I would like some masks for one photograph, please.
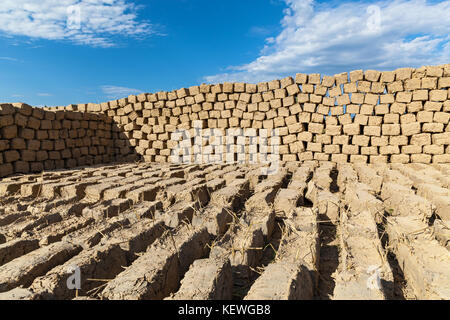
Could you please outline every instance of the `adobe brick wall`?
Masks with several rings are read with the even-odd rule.
[[[131,159],[136,154],[146,161],[166,162],[171,160],[171,151],[175,144],[170,135],[178,129],[192,130],[194,121],[202,121],[203,128],[220,129],[225,135],[228,128],[245,128],[250,135],[235,145],[239,150],[241,142],[248,159],[262,151],[250,146],[249,139],[258,135],[258,129],[277,129],[281,139],[279,150],[282,161],[327,160],[337,162],[450,163],[450,64],[417,68],[403,68],[392,71],[358,70],[333,76],[322,76],[318,74],[298,74],[292,77],[255,84],[229,83],[195,86],[167,92],[147,93],[99,104],[83,104],[49,108],[42,110],[23,105],[5,105],[1,106],[0,137],[0,175],[48,168]]]
[[[128,159],[131,150],[124,135],[111,119],[104,115],[86,112],[76,112],[69,110],[50,111],[39,108],[34,108],[24,103],[0,104],[0,178],[15,173],[27,173],[62,168],[68,168],[124,160]]]

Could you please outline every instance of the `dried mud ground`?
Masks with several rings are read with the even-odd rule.
[[[398,164],[336,164],[329,162],[310,161],[299,163],[285,163],[274,175],[266,175],[263,166],[238,164],[182,165],[140,163],[117,164],[10,177],[0,180],[0,299],[331,299],[450,299],[450,165]]]

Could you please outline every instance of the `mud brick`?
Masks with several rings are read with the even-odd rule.
[[[442,77],[444,78],[440,78],[438,84],[438,88],[441,89],[446,88],[450,88],[450,77]]]
[[[337,115],[343,115],[344,113],[344,107],[342,106],[335,106],[330,108],[330,113],[332,116]]]
[[[403,163],[401,164],[409,163],[410,159],[410,155],[404,154],[400,154],[396,155],[391,155],[390,162],[393,163]]]
[[[356,135],[352,137],[352,143],[353,145],[364,146],[368,146],[369,144],[370,138],[369,136],[361,135]]]
[[[400,133],[400,125],[398,124],[383,124],[382,127],[382,134],[385,135],[399,135]]]
[[[424,89],[436,89],[437,87],[437,78],[431,77],[424,77],[426,78],[422,78],[421,88]]]
[[[400,118],[399,114],[393,113],[387,113],[389,114],[385,114],[383,118],[383,123],[388,124],[398,124],[400,122]]]
[[[355,70],[350,72],[350,80],[351,82],[355,82],[358,81],[363,80],[364,76],[363,70]]]
[[[312,140],[312,135],[313,137],[312,133],[308,132],[300,132],[302,133],[298,133],[297,138],[298,142],[299,141],[311,142]]]
[[[315,142],[323,144],[331,144],[332,137],[328,135],[323,134],[319,134],[315,136],[316,141]]]
[[[340,125],[328,125],[326,128],[326,134],[332,136],[340,135],[342,131],[342,126]]]
[[[421,111],[417,113],[417,122],[421,123],[428,122],[432,122],[433,120],[433,112],[427,111]]]
[[[431,157],[433,156],[426,154],[412,154],[411,157],[411,162],[414,163],[431,163]]]
[[[349,136],[343,135],[339,136],[334,136],[332,140],[333,145],[334,144],[338,144],[341,145],[348,144],[349,138]]]
[[[410,145],[418,145],[416,146],[430,145],[431,143],[431,134],[427,133],[420,133],[422,134],[417,134],[412,136],[410,141]]]
[[[17,161],[13,163],[14,168],[14,172],[17,173],[21,173],[25,174],[30,172],[30,166],[28,162],[22,161]]]
[[[7,163],[13,162],[18,160],[20,159],[20,155],[18,151],[14,150],[4,151],[4,161]]]
[[[377,115],[383,115],[389,113],[389,105],[387,104],[380,104],[375,106],[375,112],[373,112]]]
[[[375,82],[379,81],[381,74],[381,72],[374,70],[366,70],[364,73],[364,80],[371,81],[371,82]]]
[[[448,95],[448,94],[447,90],[431,90],[429,93],[429,97],[431,101],[442,102],[446,100]]]
[[[403,103],[408,103],[412,101],[412,93],[410,92],[398,92],[396,95],[395,100],[396,98],[396,102]]]
[[[0,120],[0,128],[3,127],[10,126],[14,124],[15,122],[14,117],[11,115],[1,115]],[[16,124],[18,124],[17,121]]]
[[[357,88],[356,83],[347,83],[345,84],[344,85],[344,93],[355,93],[357,92]]]
[[[444,154],[444,146],[442,145],[425,145],[427,146],[423,146],[423,153],[430,154]]]
[[[363,104],[360,109],[360,114],[368,115],[372,115],[374,112],[374,105]]]
[[[395,69],[396,79],[397,80],[406,80],[411,78],[413,69],[411,68],[400,68],[396,70]]]
[[[312,133],[321,134],[324,132],[324,125],[319,123],[310,123],[308,126],[308,131]]]
[[[0,140],[0,151],[3,151],[9,149],[10,145],[10,141],[6,140]]]
[[[439,102],[427,101],[426,101],[424,105],[424,110],[429,111],[441,111],[442,107],[443,104]]]
[[[320,143],[318,143],[308,142],[307,145],[307,149],[305,150],[309,151],[318,152],[322,152],[322,147],[324,146]]]
[[[368,124],[368,119],[370,118],[366,115],[358,114],[356,114],[353,120],[354,124],[355,124],[363,125],[364,126]]]
[[[13,174],[14,170],[13,165],[11,163],[8,163],[4,164],[0,164],[0,177],[4,177]]]
[[[409,79],[405,81],[405,89],[409,91],[415,90],[416,89],[420,89],[421,87],[421,79],[417,78],[412,78],[414,79]]]
[[[352,114],[358,114],[360,110],[360,106],[359,105],[351,104],[349,105],[347,105],[347,113]]]
[[[390,83],[394,81],[395,79],[395,71],[384,71],[386,72],[382,72],[381,75],[380,81],[384,83]]]
[[[417,111],[423,110],[423,103],[420,101],[414,101],[408,104],[407,105],[407,109],[408,113],[419,112]]]
[[[343,130],[344,134],[351,135],[359,135],[361,130],[361,129],[359,124],[348,124],[343,126]]]
[[[371,139],[371,145],[374,146],[387,146],[388,144],[388,137],[385,136],[377,137],[372,136]]]
[[[351,145],[343,145],[342,148],[342,153],[345,154],[354,155],[359,154],[359,146]]]
[[[27,140],[27,148],[28,150],[32,150],[36,151],[40,149],[41,143],[39,140]]]
[[[370,157],[369,161],[371,164],[378,163],[387,163],[388,158],[386,158],[388,157],[384,155],[374,156],[375,155],[370,155]]]
[[[341,149],[340,145],[324,145],[324,153],[329,154],[336,154],[340,153],[340,149]]]
[[[369,93],[365,95],[364,102],[366,104],[373,105],[377,105],[379,99],[379,95]]]
[[[368,119],[370,118],[366,115],[358,114],[356,114],[353,120],[354,124],[364,125],[364,126],[368,124]]]
[[[450,161],[450,153],[446,153],[448,154],[438,155],[433,155],[432,160],[433,163],[449,163]],[[0,167],[0,175],[1,173],[1,165]]]
[[[389,139],[389,144],[395,146],[403,145],[407,145],[408,143],[408,137],[406,136],[390,136]]]
[[[308,84],[316,84],[316,85],[320,84],[320,78],[321,78],[320,74],[316,73],[312,74],[309,74],[308,77]]]
[[[436,145],[450,145],[450,132],[445,132],[447,133],[433,134],[432,137],[432,143]]]
[[[400,152],[400,150],[399,146],[395,146],[387,145],[388,146],[383,146],[379,148],[379,152],[381,155],[392,154],[399,154]]]
[[[424,123],[422,126],[422,131],[424,132],[428,132],[439,133],[444,131],[444,124],[442,123]]]
[[[14,149],[19,150],[26,149],[26,143],[24,139],[20,138],[13,138],[11,141],[11,148]]]
[[[334,87],[327,92],[329,92],[329,96],[333,98],[334,98],[342,94],[340,87]]]
[[[382,123],[383,118],[380,116],[369,116],[368,119],[368,125],[371,126],[380,126]]]
[[[400,92],[404,90],[403,85],[404,84],[400,81],[394,81],[396,82],[388,83],[387,85],[387,89],[388,93],[395,93]]]
[[[385,104],[387,104],[394,103],[395,99],[393,94],[384,94],[380,95],[380,103]]]
[[[366,155],[350,155],[350,162],[353,163],[367,163],[368,161],[368,156]]]
[[[11,125],[9,126],[3,127],[0,129],[1,135],[3,139],[12,139],[18,136],[18,127],[15,125]]]
[[[405,123],[401,124],[401,131],[402,135],[407,136],[409,136],[417,134],[421,132],[421,127],[419,122],[412,122],[410,123]]]
[[[445,124],[449,123],[450,115],[450,113],[446,112],[435,112],[434,114],[433,121],[439,123]],[[432,121],[427,121],[430,122]]]
[[[369,146],[371,147],[361,147],[361,154],[366,155],[377,155],[378,153],[378,148],[374,146]]]
[[[14,117],[14,121],[11,121],[12,117],[13,116],[3,116],[6,118],[1,122],[6,123],[12,124],[14,123],[20,127],[24,127],[27,125],[28,119],[27,117],[20,113],[16,113]],[[1,124],[0,126],[2,126]]]
[[[333,162],[340,163],[344,163],[348,162],[348,158],[349,156],[345,154],[332,154],[331,157],[331,161]]]
[[[429,96],[428,94],[428,90],[415,90],[413,93],[412,100],[415,101],[424,101],[428,100]]]

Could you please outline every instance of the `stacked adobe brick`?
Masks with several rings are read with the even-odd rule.
[[[417,69],[403,68],[386,72],[358,70],[333,76],[321,76],[317,74],[297,74],[295,80],[291,77],[257,84],[231,83],[195,86],[174,91],[142,94],[96,106],[115,121],[125,132],[136,151],[148,161],[168,161],[174,143],[169,135],[177,129],[191,129],[192,136],[193,121],[201,120],[204,128],[220,128],[225,135],[226,128],[278,129],[281,137],[280,153],[282,160],[291,161],[315,159],[339,162],[450,163],[450,130],[449,126],[450,108],[450,64],[441,66],[430,66]],[[249,147],[248,136],[244,142],[246,152],[255,153],[259,151]]]
[[[178,142],[172,140],[172,133],[181,129],[187,130],[194,136],[194,121],[201,121],[203,129],[218,130],[225,136],[229,128],[243,128],[247,136],[233,139],[233,151],[225,150],[223,154],[238,151],[254,156],[265,150],[251,144],[260,136],[259,129],[277,129],[280,137],[279,153],[282,161],[327,160],[336,162],[393,163],[450,163],[450,64],[446,65],[399,69],[392,71],[358,70],[333,76],[322,76],[318,74],[297,74],[295,79],[291,77],[255,84],[236,83],[208,84],[166,92],[147,93],[99,104],[80,104],[43,110],[17,106],[2,108],[0,145],[2,173],[36,171],[43,169],[121,159],[133,159],[135,153],[146,161],[166,162],[171,160],[171,152]],[[210,153],[212,147],[225,141],[202,142],[207,159],[216,159]],[[189,150],[195,151],[196,145]]]
[[[67,168],[109,162],[120,158],[120,153],[129,154],[131,149],[123,150],[114,147],[114,139],[120,135],[118,128],[114,126],[113,121],[104,115],[86,112],[75,112],[68,109],[51,111],[40,108],[35,108],[23,103],[15,104],[0,104],[0,178],[15,173],[27,173],[60,168]]]

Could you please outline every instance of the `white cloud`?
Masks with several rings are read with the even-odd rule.
[[[108,85],[104,85],[100,87],[102,91],[105,94],[108,99],[117,99],[129,96],[129,95],[138,94],[142,93],[143,91],[136,89],[124,87]]]
[[[53,95],[49,93],[48,93],[37,93],[37,96],[44,97],[49,97]]]
[[[0,57],[0,60],[15,62],[19,61],[18,60],[18,59],[10,57]]]
[[[228,81],[239,81],[256,82],[269,80],[301,72],[316,72],[331,74],[358,69],[378,69],[387,70],[407,66],[415,67],[448,63],[450,59],[450,1],[430,2],[419,0],[376,1],[369,4],[361,2],[337,2],[333,5],[325,4],[318,4],[311,0],[284,0],[287,5],[281,24],[284,30],[275,38],[266,38],[266,45],[257,59],[245,65],[228,67],[225,73],[205,77],[206,81],[212,83]]]
[[[139,8],[127,0],[42,0],[38,1],[28,0],[1,0],[0,5],[0,33],[6,36],[23,36],[37,39],[60,40],[68,40],[77,44],[104,47],[114,46],[113,36],[128,36],[141,37],[153,33],[152,26],[144,21],[138,21],[137,12]]]

